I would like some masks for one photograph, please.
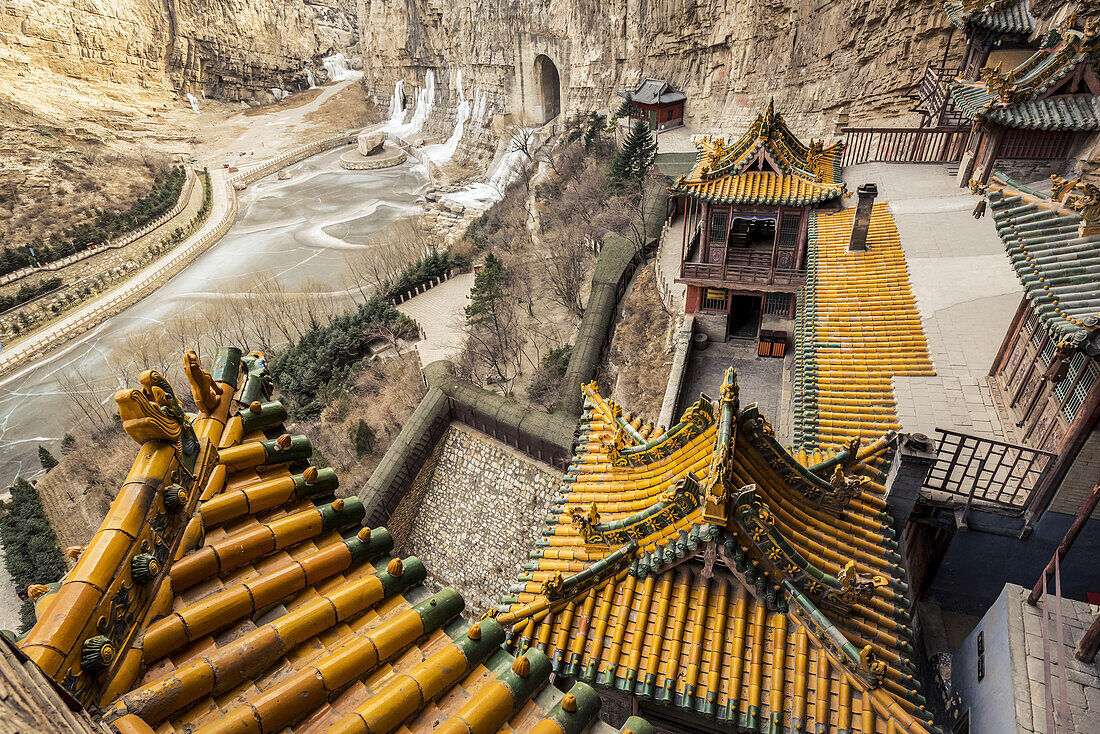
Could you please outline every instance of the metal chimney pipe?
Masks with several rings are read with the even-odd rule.
[[[848,251],[853,252],[862,252],[867,251],[867,238],[873,205],[878,193],[876,183],[866,183],[857,188],[858,200]]]

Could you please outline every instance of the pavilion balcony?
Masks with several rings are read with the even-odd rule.
[[[708,249],[702,246],[703,227],[699,226],[691,233],[685,245],[685,260],[681,263],[680,281],[716,287],[746,288],[776,292],[795,292],[804,283],[805,271],[786,267],[779,267],[779,263],[793,261],[794,253],[784,249],[781,260],[771,239],[753,239],[742,233],[730,233],[717,247],[713,242]]]
[[[804,282],[805,272],[800,270],[748,264],[742,264],[736,261],[724,263],[683,262],[679,281],[702,285],[763,290],[774,292],[796,292]]]

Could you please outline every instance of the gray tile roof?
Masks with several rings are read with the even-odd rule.
[[[666,81],[655,79],[646,79],[635,91],[620,92],[620,95],[640,104],[669,104],[687,99],[685,94],[672,88]]]
[[[1080,235],[1081,216],[1040,193],[1027,188],[1001,175],[994,175],[986,193],[996,228],[1027,297],[1051,332],[1062,340],[1078,346],[1100,340],[1100,234]]]
[[[1018,66],[1006,72],[983,70],[983,81],[953,81],[949,88],[953,101],[960,112],[975,119],[987,119],[1008,127],[1051,130],[1100,130],[1100,97],[1091,94],[1049,95],[1083,64],[1093,64],[1100,39],[1093,30],[1063,29],[1056,34],[1054,44],[1038,50]]]
[[[957,27],[964,28],[969,24],[997,32],[1029,35],[1035,26],[1028,10],[1028,0],[989,0],[977,5],[973,2],[966,3],[961,0],[945,0],[943,6],[952,23]]]
[[[952,87],[952,95],[957,106],[971,116],[990,120],[1006,127],[1031,129],[1088,131],[1100,129],[1100,96],[1090,95],[1064,95],[1041,99],[1024,101],[1007,107],[996,106],[997,95],[978,82],[974,84],[955,82]],[[994,105],[986,108],[990,101],[994,101]]]

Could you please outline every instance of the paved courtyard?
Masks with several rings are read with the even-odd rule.
[[[782,402],[790,403],[789,394],[784,394],[784,363],[791,361],[789,356],[783,359],[756,356],[756,341],[733,340],[723,343],[711,343],[705,351],[691,350],[676,416],[698,399],[700,393],[705,393],[712,398],[718,398],[726,369],[731,366],[737,370],[741,406],[745,407],[756,402],[762,413],[773,425],[780,440],[785,442],[789,434],[784,425],[787,410]]]
[[[1022,295],[1022,289],[1008,261],[990,215],[976,221],[971,214],[979,199],[957,185],[941,165],[868,164],[846,168],[843,174],[850,190],[870,181],[878,184],[879,200],[889,201],[906,257],[912,287],[936,372],[935,377],[898,377],[894,379],[899,421],[906,432],[919,431],[933,436],[937,426],[992,438],[1003,437],[986,376]],[[845,203],[854,205],[854,197]]]

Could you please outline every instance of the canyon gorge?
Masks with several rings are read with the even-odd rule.
[[[839,118],[856,123],[911,117],[906,94],[927,63],[953,57],[963,46],[939,5],[918,0],[713,0],[618,0],[598,3],[591,0],[288,0],[8,0],[0,6],[0,235],[16,240],[39,232],[31,219],[67,213],[67,196],[80,190],[93,206],[124,198],[148,179],[147,168],[165,156],[192,150],[201,127],[187,102],[216,107],[225,115],[238,114],[242,103],[270,102],[328,79],[345,63],[364,72],[361,91],[384,117],[400,79],[411,102],[433,70],[441,103],[424,133],[443,138],[454,128],[456,75],[462,70],[468,90],[482,90],[491,109],[513,123],[541,123],[546,74],[560,79],[560,106],[564,111],[614,108],[616,92],[649,77],[666,78],[688,94],[687,123],[712,131],[738,128],[771,98],[804,135],[831,135]],[[1067,4],[1041,0],[1031,4],[1039,33],[1065,16]]]

